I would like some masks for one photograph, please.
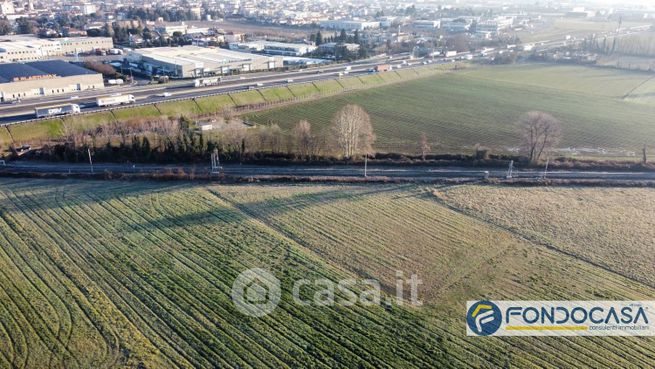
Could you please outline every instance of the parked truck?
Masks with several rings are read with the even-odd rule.
[[[380,64],[382,65],[378,65],[374,68],[376,72],[383,72],[390,71],[392,70],[392,66],[389,64]]]
[[[96,102],[99,107],[110,106],[120,105],[134,103],[136,98],[130,94],[126,95],[116,95],[101,97],[97,98]]]
[[[35,113],[36,118],[41,118],[61,115],[74,114],[81,112],[80,106],[76,104],[69,104],[67,105],[54,107],[36,108]]]
[[[108,79],[107,82],[110,85],[120,85],[124,84],[124,80],[122,79]]]

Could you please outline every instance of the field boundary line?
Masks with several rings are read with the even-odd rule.
[[[352,272],[334,265],[334,264],[326,260],[309,247],[303,242],[296,237],[285,232],[253,212],[241,205],[225,197],[221,194],[213,189],[209,189],[208,193],[246,215],[252,220],[258,223],[266,229],[281,237],[294,246],[300,246],[302,251],[309,251],[311,256],[317,258],[328,266],[347,275],[352,275]],[[342,348],[348,351],[355,356],[359,356],[357,352],[359,350],[368,354],[379,362],[384,362],[381,358],[373,353],[364,345],[351,339],[347,339],[353,346],[342,345]],[[319,273],[329,280],[335,276],[325,272],[330,270],[326,268],[326,270]],[[335,341],[330,333],[321,332],[329,340]],[[423,360],[419,358],[411,352],[404,353],[409,355],[426,364]],[[369,317],[362,316],[374,324],[380,324]],[[357,310],[351,310],[353,314],[357,314]],[[307,324],[311,326],[311,324],[302,319]],[[349,319],[355,323],[355,320]]]
[[[622,100],[625,100],[630,97],[631,94],[644,85],[649,82],[653,80],[655,80],[655,75],[653,75],[640,83],[632,89],[625,94],[622,98]]]
[[[208,275],[219,281],[219,277],[210,272],[205,266],[198,264],[198,262],[184,255],[175,255],[175,251],[157,244],[156,240],[166,245],[165,237],[157,233],[147,229],[140,225],[137,227],[152,237],[144,237],[144,242],[148,242],[173,258],[179,261],[193,271],[199,277],[204,279],[208,284],[216,286],[216,283],[211,280],[201,273],[197,272],[196,268],[201,269]],[[189,297],[178,296],[179,299],[184,300],[188,303],[199,303],[201,300],[198,296],[209,299],[199,288],[197,291],[198,295],[193,295]],[[224,350],[231,351],[234,355],[239,357],[245,363],[252,365],[251,360],[243,357],[243,354],[236,351],[227,344],[222,343]],[[207,315],[207,311],[213,311],[213,308],[205,303],[201,303],[202,308],[196,307],[196,310],[210,320],[214,318]],[[152,215],[145,215],[140,213],[135,215],[147,222],[163,225],[160,221],[154,219]],[[161,234],[180,243],[176,234],[162,228]],[[106,202],[111,209],[105,208],[115,215],[120,214],[120,210],[116,205]],[[221,331],[228,337],[231,332],[223,326],[217,325],[213,329]],[[116,200],[121,204],[127,206],[134,205],[130,200],[120,198]],[[263,358],[256,354],[251,356],[261,363],[264,363]],[[224,319],[224,323],[231,326],[235,332],[238,328]],[[161,205],[156,205],[151,201],[154,210],[160,211]],[[204,326],[209,331],[213,330],[208,326]],[[268,351],[265,347],[259,346],[264,350]],[[229,289],[228,284],[224,288]],[[168,276],[167,279],[173,282]],[[246,339],[251,339],[246,335]],[[257,343],[253,339],[252,343]],[[168,222],[175,223],[172,220]],[[89,194],[92,198],[96,198]],[[166,214],[161,212],[159,214]]]
[[[244,213],[246,219],[253,221],[260,226],[262,229],[278,236],[281,234],[265,224],[261,224],[258,217],[251,217],[246,213],[242,212],[239,208],[233,206],[232,202],[226,201],[225,204],[229,206],[233,209],[238,212]],[[354,349],[343,344],[342,348],[350,352],[354,356],[360,357],[356,351],[360,351],[365,352],[373,357],[375,357],[377,362],[383,362],[380,358],[371,353],[365,348],[360,345],[355,341],[350,340],[353,347],[357,347],[357,350],[352,350]],[[334,333],[327,333],[323,332],[322,334],[326,340],[336,342],[335,340]],[[307,321],[307,319],[298,317],[309,327],[312,326],[311,322]],[[214,195],[211,191],[207,191],[209,198],[213,197],[222,200],[221,198]],[[202,240],[200,235],[191,234],[195,238]],[[222,221],[225,221],[216,214],[211,215],[218,218]],[[220,279],[211,273],[210,274],[215,278]],[[144,217],[143,213],[138,215],[141,217]],[[330,275],[325,274],[321,274],[327,277]],[[246,266],[247,265],[240,262],[241,265]],[[293,310],[297,311],[298,309],[294,307]],[[163,208],[160,202],[159,207]],[[204,269],[205,268],[199,265],[199,267]],[[291,310],[286,310],[290,313],[291,313]],[[343,362],[343,360],[338,360],[339,362]],[[176,196],[174,193],[172,196]],[[291,240],[287,240],[288,243]],[[270,250],[276,250],[275,248]],[[194,262],[196,265],[198,264]]]
[[[232,206],[258,222],[268,229],[288,240],[294,244],[301,247],[304,252],[309,252],[312,257],[316,257],[327,266],[341,272],[345,273],[345,275],[352,275],[357,276],[357,273],[335,264],[318,253],[303,240],[283,230],[266,219],[248,209],[243,205],[239,204],[224,196],[216,190],[210,188],[208,191],[210,194]],[[451,333],[446,331],[440,334],[434,331],[430,333],[443,338]],[[413,356],[424,365],[429,364],[409,351],[406,354]],[[404,322],[409,326],[419,329],[425,329],[413,322]],[[367,189],[361,196],[368,196],[374,193],[378,193],[378,191],[373,192]],[[327,278],[332,278],[333,276],[327,273],[321,271],[321,275]],[[405,184],[400,186],[393,186],[394,190],[407,187]],[[461,358],[453,358],[461,363]],[[444,349],[443,346],[439,348]],[[365,319],[372,320],[370,318]]]
[[[528,243],[543,247],[551,251],[570,257],[574,259],[588,264],[592,266],[639,284],[655,289],[654,285],[647,281],[643,281],[638,278],[629,275],[612,269],[608,266],[583,257],[572,252],[560,249],[553,243],[547,241],[537,236],[528,235],[513,227],[500,224],[495,222],[493,218],[477,213],[460,208],[438,196],[439,195],[433,195],[436,202],[454,211],[476,220],[480,221],[490,226],[512,234]]]

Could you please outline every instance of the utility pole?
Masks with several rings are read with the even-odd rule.
[[[369,155],[365,154],[365,159],[364,174],[365,179],[367,176],[367,156]]]
[[[214,149],[214,150],[211,155],[211,174],[220,174],[221,168],[220,164],[220,160],[218,152],[218,149]]]
[[[512,179],[513,175],[513,160],[510,161],[510,162],[506,176],[506,179]]]
[[[543,175],[543,179],[546,179],[547,175],[548,168],[549,164],[549,158],[547,158],[547,160],[544,171]]]
[[[92,160],[92,156],[90,148],[87,149],[89,160],[89,161],[91,169],[91,174],[95,173],[94,172],[94,169]]]

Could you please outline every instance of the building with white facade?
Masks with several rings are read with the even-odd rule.
[[[426,30],[435,29],[439,29],[441,26],[441,21],[439,20],[417,20],[413,22],[412,22],[411,26],[416,29],[428,29]]]
[[[103,78],[101,74],[61,60],[52,60],[50,61],[40,61],[25,63],[13,63],[3,64],[0,68],[0,101],[9,101],[83,91],[104,88]]]
[[[368,29],[375,29],[380,28],[380,22],[376,21],[369,21],[347,20],[321,20],[318,25],[322,28],[338,30],[343,29],[347,31],[353,31],[357,30],[360,31]]]
[[[46,39],[38,38],[33,35],[16,35],[12,36],[0,36],[0,63],[25,62],[54,58],[59,56],[70,55],[77,53],[87,53],[92,52],[98,49],[105,50],[113,48],[113,40],[109,37],[81,37],[59,38]]]
[[[256,41],[240,43],[231,43],[229,46],[231,50],[235,50],[251,52],[258,52],[272,55],[295,56],[300,56],[305,55],[317,49],[316,46],[307,44],[297,43],[289,43],[265,41]]]
[[[184,46],[182,47],[167,47],[138,49],[130,52],[125,59],[131,64],[137,67],[148,75],[166,75],[172,78],[193,78],[216,75],[224,75],[234,73],[254,71],[265,71],[283,67],[283,58],[279,56],[266,56],[217,48],[208,48],[193,46]]]
[[[0,14],[5,15],[10,15],[15,13],[15,8],[13,2],[5,0],[5,1],[0,2]]]

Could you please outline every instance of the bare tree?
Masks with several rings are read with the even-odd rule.
[[[561,137],[561,129],[560,122],[554,117],[547,113],[536,111],[528,113],[521,117],[519,121],[523,130],[523,144],[530,161],[530,162],[535,163],[539,162],[543,154],[551,150],[559,141]]]
[[[243,151],[247,134],[247,130],[242,121],[236,119],[232,119],[228,124],[222,132],[221,138],[225,144],[224,151],[238,153]]]
[[[295,141],[296,146],[297,154],[302,157],[306,157],[310,155],[312,151],[313,145],[313,137],[311,131],[311,127],[310,123],[306,120],[300,120],[294,128],[293,133]]]
[[[375,140],[375,135],[373,131],[368,113],[360,106],[349,104],[337,112],[333,120],[333,132],[335,136],[338,147],[345,158],[351,158],[359,153],[370,154],[372,151],[372,145]]]
[[[422,132],[420,138],[418,147],[422,160],[424,161],[431,148],[427,138],[426,132]]]
[[[272,153],[279,153],[282,149],[284,141],[284,136],[282,130],[277,123],[273,123],[269,128],[269,143]]]

